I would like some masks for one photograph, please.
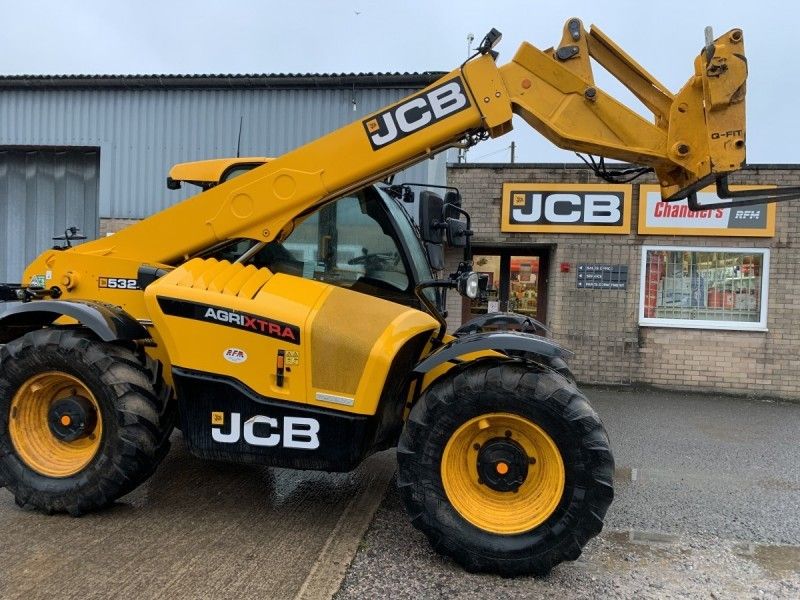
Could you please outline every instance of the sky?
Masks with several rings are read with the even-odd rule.
[[[450,71],[466,58],[468,34],[475,35],[473,46],[494,26],[503,33],[498,64],[507,63],[523,40],[543,49],[558,44],[564,22],[571,17],[582,18],[585,28],[594,23],[675,93],[693,73],[693,61],[703,44],[705,25],[712,25],[716,37],[736,26],[743,29],[749,68],[747,95],[748,163],[800,163],[800,148],[791,132],[798,129],[798,115],[794,112],[800,87],[800,70],[793,32],[800,16],[800,3],[762,0],[672,0],[668,2],[616,0],[573,0],[569,2],[498,0],[395,0],[233,0],[223,1],[195,0],[103,0],[0,0],[3,22],[0,32],[0,75],[45,74],[333,73]],[[573,153],[557,149],[516,117],[512,134],[482,143],[468,151],[468,162],[507,162],[510,143],[515,141],[517,162],[576,162]],[[597,85],[641,113],[650,116],[625,89],[597,67],[595,73]]]

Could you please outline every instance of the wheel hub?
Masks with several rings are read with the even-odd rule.
[[[57,439],[67,442],[71,442],[92,434],[97,423],[97,413],[90,400],[78,395],[73,395],[56,401],[51,407],[48,416],[48,422],[51,432]]]
[[[69,477],[78,473],[91,463],[100,448],[103,437],[103,419],[99,403],[88,386],[74,375],[55,370],[35,374],[21,384],[12,398],[9,415],[8,432],[16,454],[26,466],[41,475],[54,478]]]
[[[480,482],[493,490],[500,492],[516,492],[527,478],[530,460],[521,446],[510,438],[495,438],[486,442],[479,450],[477,461],[477,468]]]
[[[546,521],[555,511],[562,499],[565,487],[565,468],[561,454],[555,442],[543,428],[524,416],[510,413],[497,412],[480,414],[466,421],[452,433],[442,453],[441,468],[442,485],[449,501],[458,513],[471,524],[485,531],[506,535],[511,535],[529,531]]]

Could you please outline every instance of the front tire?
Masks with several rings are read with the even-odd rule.
[[[43,329],[29,333],[0,349],[0,477],[15,496],[18,505],[48,513],[67,512],[75,516],[105,507],[132,490],[150,476],[169,447],[168,435],[172,425],[163,422],[163,399],[156,394],[147,372],[134,353],[124,348],[103,343],[85,333],[72,330]]]
[[[451,557],[469,571],[498,573],[505,576],[544,575],[563,560],[576,560],[587,542],[601,531],[605,514],[613,498],[613,460],[604,426],[583,395],[560,375],[548,369],[516,361],[483,360],[456,367],[432,384],[413,408],[398,445],[398,487],[413,524],[426,534],[436,551]]]

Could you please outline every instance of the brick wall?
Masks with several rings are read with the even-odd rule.
[[[644,383],[676,389],[704,390],[800,399],[800,250],[800,200],[778,205],[775,238],[738,238],[683,236],[641,236],[636,233],[638,213],[638,185],[634,185],[631,235],[591,235],[500,232],[501,189],[505,182],[599,183],[590,171],[579,165],[449,165],[448,182],[462,190],[465,208],[473,216],[474,243],[495,246],[552,243],[550,278],[548,282],[547,323],[559,341],[577,353],[571,365],[579,380],[588,383]],[[647,327],[638,327],[641,250],[642,245],[746,247],[771,248],[767,332],[747,332]],[[596,290],[576,289],[576,263],[604,263],[629,265],[627,290]],[[800,185],[800,166],[752,166],[732,177],[731,184],[757,184]],[[455,293],[448,297],[450,326],[460,325],[461,300]],[[572,264],[572,272],[560,273],[557,266],[564,261]],[[459,262],[457,252],[448,254],[450,264]],[[641,178],[640,183],[655,183],[655,179]]]
[[[104,237],[110,233],[115,233],[128,226],[139,221],[138,219],[105,218],[101,218],[99,232],[100,237]]]

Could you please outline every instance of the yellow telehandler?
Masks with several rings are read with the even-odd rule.
[[[0,476],[21,507],[76,515],[103,508],[145,481],[168,450],[172,427],[179,426],[191,452],[204,458],[306,469],[349,471],[374,451],[397,446],[399,489],[412,520],[437,549],[468,569],[510,575],[547,573],[556,563],[577,558],[588,540],[599,533],[613,496],[613,458],[601,420],[575,385],[565,361],[570,353],[548,337],[517,331],[487,331],[480,324],[448,336],[441,302],[448,288],[474,298],[485,282],[471,268],[469,219],[455,190],[419,192],[419,228],[403,208],[414,192],[410,186],[382,182],[397,171],[447,148],[469,145],[510,132],[515,114],[560,147],[633,163],[656,172],[665,202],[694,197],[695,191],[715,181],[724,195],[727,175],[745,164],[745,62],[742,32],[738,28],[705,43],[686,86],[672,94],[596,27],[587,32],[578,19],[569,19],[558,47],[542,51],[524,42],[507,65],[496,64],[499,32],[491,30],[472,57],[424,90],[282,156],[221,160],[177,166],[168,184],[195,183],[204,191],[111,236],[72,247],[73,232],[66,232],[63,247],[46,250],[26,269],[22,283],[0,285],[0,454]],[[595,59],[631,90],[654,115],[648,121],[596,87],[589,58]],[[436,279],[445,243],[465,250],[456,272]],[[615,173],[598,166],[598,174],[613,181]]]

